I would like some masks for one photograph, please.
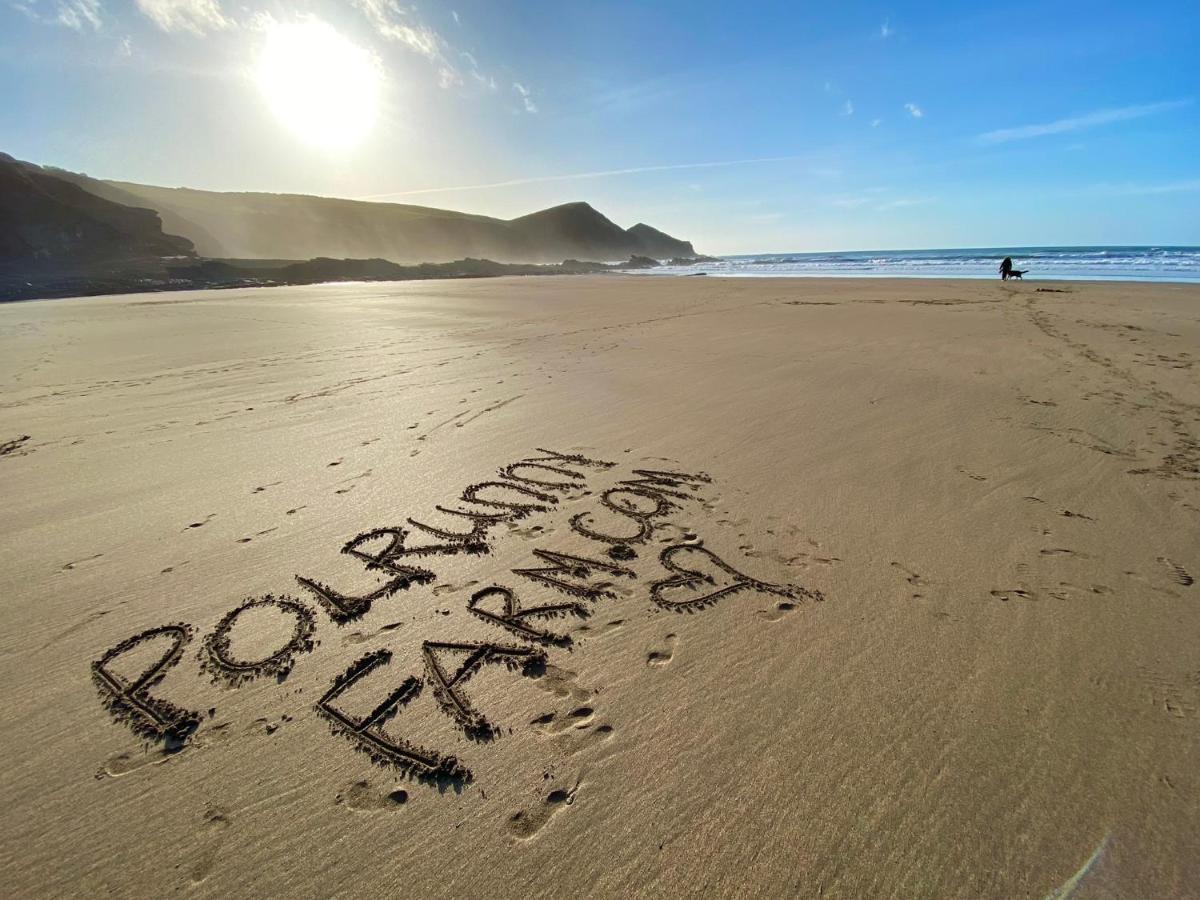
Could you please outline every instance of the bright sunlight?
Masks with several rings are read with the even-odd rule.
[[[382,76],[374,56],[321,21],[272,26],[257,65],[256,80],[275,115],[285,126],[306,143],[328,149],[344,149],[359,144],[370,131],[377,113]]]

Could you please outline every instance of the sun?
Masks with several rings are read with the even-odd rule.
[[[269,30],[256,69],[257,84],[278,120],[304,142],[327,149],[346,149],[361,143],[373,127],[378,111],[382,75],[376,58],[368,51],[356,45],[323,22],[310,21],[302,23],[273,25]]]

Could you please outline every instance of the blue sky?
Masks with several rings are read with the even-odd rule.
[[[623,225],[647,221],[713,252],[1101,243],[1200,244],[1200,3],[870,3],[547,2],[350,0],[297,3],[217,0],[0,0],[0,151],[109,178],[226,190],[265,190],[386,199],[509,217],[569,200],[587,200]],[[360,143],[334,149],[305,142],[273,115],[253,73],[272,28],[319,21],[369,58],[380,83],[379,113]]]

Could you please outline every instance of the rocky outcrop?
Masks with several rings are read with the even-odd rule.
[[[112,266],[155,267],[166,257],[191,257],[195,253],[189,240],[164,233],[158,214],[150,209],[125,206],[94,195],[40,167],[0,153],[0,267],[8,271],[67,271]]]
[[[633,252],[658,259],[664,259],[672,257],[692,257],[696,255],[693,246],[690,242],[677,239],[661,231],[643,223],[638,223],[626,231],[637,244]]]

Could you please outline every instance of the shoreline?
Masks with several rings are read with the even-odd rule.
[[[111,292],[8,299],[0,298],[0,306],[45,301],[78,300],[147,296],[315,287],[364,286],[413,284],[438,284],[447,282],[572,279],[605,278],[658,279],[671,280],[703,277],[705,281],[754,282],[840,283],[859,281],[877,283],[893,281],[902,284],[917,283],[942,284],[959,282],[976,285],[992,282],[1007,286],[1028,286],[1036,292],[1038,287],[1051,288],[1059,284],[1078,285],[1157,287],[1200,287],[1200,280],[1142,280],[1115,278],[1064,277],[1003,282],[995,277],[906,275],[902,274],[868,275],[860,274],[836,275],[760,274],[666,273],[615,269],[605,272],[470,275],[418,278],[339,280],[290,283],[236,283],[202,286],[163,287],[153,290],[131,291],[115,290]]]

